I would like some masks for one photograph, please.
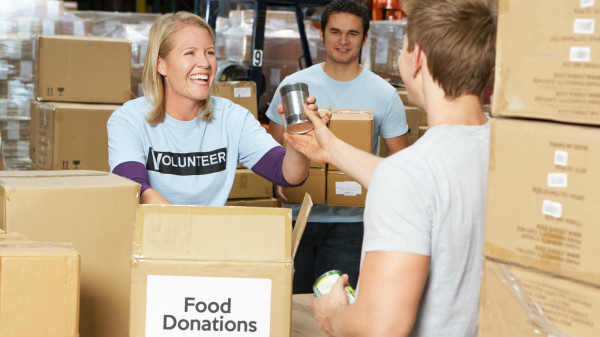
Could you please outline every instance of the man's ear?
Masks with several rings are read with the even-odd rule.
[[[322,29],[319,29],[319,33],[321,41],[324,43],[324,34]]]
[[[368,38],[368,34],[369,33],[365,34],[363,39],[362,46],[363,48],[364,46],[365,45]]]
[[[163,76],[167,76],[165,75],[167,74],[165,61],[159,56],[157,60],[157,72]]]
[[[412,50],[413,57],[412,62],[413,60],[412,71],[412,76],[414,77],[421,71],[423,66],[425,65],[426,59],[425,55],[424,55],[422,50],[419,45],[415,42],[413,52]]]

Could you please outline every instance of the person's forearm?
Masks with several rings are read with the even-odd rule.
[[[140,203],[143,204],[170,204],[170,202],[166,199],[159,193],[155,190],[151,188],[149,188],[144,191],[140,197]]]
[[[305,157],[305,156],[288,145],[286,149],[286,153],[283,162],[282,168],[284,177],[287,182],[293,185],[298,184],[305,180],[308,175],[310,163],[309,159]]]
[[[335,138],[332,145],[328,150],[330,158],[330,163],[338,167],[338,169],[345,173],[366,188],[368,188],[372,174],[376,167],[383,159],[370,153],[358,149],[336,138]]]

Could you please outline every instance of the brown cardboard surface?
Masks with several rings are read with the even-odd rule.
[[[367,190],[358,183],[349,177],[344,173],[340,171],[335,171],[329,170],[327,173],[327,204],[330,206],[341,206],[364,207],[365,203]]]
[[[600,3],[596,2],[584,7],[579,1],[543,0],[524,1],[518,0],[501,0],[499,4],[498,29],[494,89],[492,109],[494,116],[528,117],[568,122],[600,125],[600,42],[597,38],[593,22],[600,21]],[[554,10],[540,11],[539,8],[551,8]]]
[[[226,206],[235,206],[256,207],[278,207],[278,200],[275,198],[265,198],[263,199],[243,199],[229,200],[226,202]]]
[[[138,205],[139,185],[127,179],[106,172],[78,170],[66,171],[10,171],[0,172],[0,227],[9,232],[19,232],[35,241],[71,242],[81,255],[80,336],[98,337],[113,336],[118,337],[127,336],[129,328],[129,312],[131,240],[135,221],[135,211]]]
[[[108,139],[106,125],[109,117],[120,105],[43,102],[33,102],[31,116],[35,131],[30,148],[34,148],[32,158],[34,167],[44,170],[75,169],[109,171],[107,143]]]
[[[303,200],[301,207],[298,214],[297,220],[293,229],[292,236],[292,260],[295,256],[300,242],[308,220],[313,204],[310,194],[306,193]]]
[[[597,243],[600,239],[599,215],[596,210],[600,200],[600,192],[593,182],[600,180],[600,128],[547,122],[510,119],[492,119],[491,145],[486,213],[486,228],[484,252],[486,256],[512,262],[600,285],[600,265],[596,262],[600,251]]]
[[[361,150],[371,153],[372,149],[373,117],[372,110],[344,109],[332,109],[332,117],[329,123],[329,128],[334,135],[343,141]],[[336,170],[335,165],[329,164],[329,169]]]
[[[282,208],[177,206],[141,205],[138,209],[133,246],[131,290],[131,337],[160,335],[165,329],[161,322],[148,321],[156,316],[146,316],[156,310],[156,302],[149,303],[147,298],[155,298],[155,293],[150,289],[148,281],[156,276],[170,276],[177,282],[200,284],[215,279],[219,282],[236,282],[242,284],[267,281],[270,285],[270,315],[268,327],[261,325],[264,321],[258,321],[257,330],[260,334],[274,336],[290,336],[292,274],[293,272],[291,210]],[[235,289],[212,289],[208,292],[227,293],[236,308],[244,306],[243,300],[236,296]],[[163,288],[159,289],[172,298],[176,306],[185,300],[177,296],[179,289]],[[198,298],[206,296],[197,286],[184,296]],[[165,309],[161,314],[167,321],[166,314],[185,319],[184,312],[174,313]],[[233,317],[223,311],[221,320],[226,321]],[[258,311],[266,309],[258,304],[250,303]],[[207,327],[194,329],[206,333]]]
[[[110,38],[106,37],[62,35],[41,35],[36,42],[36,54],[34,66],[34,89],[37,100],[44,101],[78,102],[95,103],[111,103],[118,104],[126,102],[130,98],[131,48],[131,42],[125,39]]]
[[[600,288],[556,277],[530,269],[485,259],[484,264],[479,322],[479,337],[515,337],[564,336],[595,337],[600,335]]]
[[[266,198],[273,197],[273,184],[255,173],[248,169],[237,169],[233,185],[228,199]]]
[[[326,178],[325,169],[321,168],[309,168],[309,176],[302,186],[294,187],[287,187],[283,189],[283,191],[290,204],[299,204],[303,202],[305,193],[309,194],[315,204],[324,204],[326,199]]]
[[[61,244],[29,241],[21,235],[2,234],[0,238],[0,322],[0,336],[27,336],[72,337],[78,336],[79,296],[79,280],[80,258],[74,247],[68,244]]]
[[[313,299],[315,298],[313,294],[294,294],[292,297],[292,328],[291,337],[325,337],[326,335],[319,327],[314,318],[314,311],[311,304]]]
[[[256,88],[256,83],[252,81],[225,81],[223,82],[214,82],[211,88],[211,94],[218,97],[226,98],[237,104],[242,106],[250,111],[254,117],[258,119],[257,97]]]

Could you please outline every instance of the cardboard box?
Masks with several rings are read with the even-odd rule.
[[[226,206],[233,206],[256,207],[278,207],[278,200],[275,198],[266,198],[262,199],[245,199],[229,200],[226,202]]]
[[[273,197],[273,184],[255,173],[248,169],[237,169],[233,185],[228,199],[237,199],[260,198],[268,198]]]
[[[129,310],[131,241],[140,188],[138,184],[126,179],[106,172],[71,170],[67,171],[10,171],[0,172],[0,227],[8,232],[19,232],[37,241],[60,242],[71,242],[79,251],[81,258],[80,336],[101,337],[112,336],[116,337],[127,336],[129,329]]]
[[[106,125],[110,116],[119,106],[115,105],[44,102],[33,102],[31,111],[33,126],[35,133],[30,144],[33,164],[37,169],[49,170],[68,169],[77,169],[109,171],[108,158],[108,139]]]
[[[217,331],[229,330],[229,335],[278,336],[290,336],[290,328],[293,269],[293,258],[311,206],[309,195],[300,212],[299,220],[292,234],[291,210],[286,208],[267,208],[141,205],[138,210],[133,246],[131,292],[131,324],[130,337],[178,335],[189,332],[201,335],[218,335]]]
[[[594,28],[594,22],[600,21],[600,3],[587,1],[535,0],[530,1],[512,0],[501,0],[499,4],[498,30],[494,90],[492,107],[494,116],[527,117],[596,125],[600,124],[600,41]],[[540,11],[540,8],[552,8],[552,10]]]
[[[343,141],[361,150],[372,153],[373,143],[372,135],[373,135],[373,110],[348,109],[332,109],[332,117],[329,123],[329,128],[334,135]],[[332,164],[329,164],[329,170],[337,170],[336,166]]]
[[[600,240],[600,215],[595,211],[600,203],[600,191],[593,182],[600,181],[600,128],[596,127],[568,125],[549,122],[508,119],[493,119],[491,129],[491,143],[486,214],[486,225],[484,255],[490,257],[512,262],[600,285],[600,264],[596,261],[600,251],[598,244]]]
[[[214,82],[211,89],[212,95],[229,99],[233,102],[242,106],[247,109],[258,119],[257,96],[256,87],[256,83],[252,81],[225,81],[223,82]]]
[[[333,171],[329,170],[327,173],[327,204],[330,206],[341,206],[364,207],[365,203],[367,190],[354,180],[341,171]]]
[[[72,245],[31,241],[22,236],[9,234],[0,234],[0,323],[0,336],[25,336],[74,337],[79,336],[78,324],[79,308],[79,279],[80,259],[78,253]]]
[[[81,37],[70,35],[42,35],[37,39],[34,67],[34,94],[38,101],[50,101],[96,103],[109,103],[118,104],[126,102],[130,97],[131,49],[131,41],[123,39],[89,36]]]
[[[287,203],[297,204],[302,203],[305,193],[310,194],[314,204],[324,204],[326,199],[326,178],[325,169],[321,168],[309,168],[309,176],[302,186],[294,187],[287,187],[283,189],[283,191],[288,201]]]
[[[314,310],[312,307],[312,302],[314,299],[314,294],[294,294],[292,297],[292,332],[291,337],[326,337],[327,335],[322,331],[320,329],[314,318]]]
[[[484,265],[479,322],[479,337],[518,337],[563,336],[594,337],[600,336],[600,288],[566,279],[558,278],[546,273],[486,259]]]

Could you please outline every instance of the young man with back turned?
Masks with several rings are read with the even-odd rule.
[[[383,160],[356,149],[336,139],[318,119],[311,115],[315,128],[314,134],[285,136],[289,143],[315,161],[332,163],[368,188],[362,261],[356,303],[349,305],[343,290],[344,275],[338,280],[331,293],[314,300],[315,318],[328,336],[449,336],[476,337],[481,279],[485,204],[489,151],[490,123],[481,108],[480,95],[491,73],[495,59],[496,18],[487,0],[419,0],[409,11],[403,49],[398,61],[401,75],[407,88],[409,101],[427,111],[429,129],[414,145]],[[359,167],[355,166],[356,161],[364,163]]]

